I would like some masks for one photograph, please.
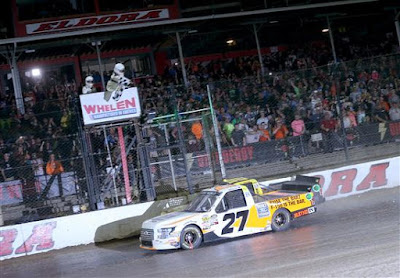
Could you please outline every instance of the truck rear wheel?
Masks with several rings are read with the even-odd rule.
[[[182,249],[186,249],[185,250],[198,248],[201,245],[202,241],[202,233],[198,227],[194,225],[189,225],[182,230],[180,241],[181,241],[181,245]]]
[[[285,208],[281,208],[276,211],[275,212],[272,218],[272,222],[271,226],[272,230],[277,232],[287,230],[290,226],[291,220],[291,216],[288,210],[284,209]]]

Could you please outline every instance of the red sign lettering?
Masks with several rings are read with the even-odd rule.
[[[125,23],[139,21],[147,21],[159,19],[169,19],[169,13],[168,9],[159,9],[161,10],[141,11],[135,12],[122,14],[102,15],[84,18],[75,18],[51,22],[39,23],[27,24],[26,29],[28,34],[32,34],[44,32],[50,32],[56,30],[66,30],[80,28],[101,26],[102,25],[110,25],[120,23]]]
[[[56,26],[58,23],[56,22],[54,23],[44,23],[40,24],[40,26],[34,31],[37,32],[41,32],[50,31],[56,28],[52,26]]]
[[[97,24],[106,24],[114,22],[116,20],[117,20],[118,17],[116,16],[107,16],[100,18],[97,22]]]
[[[69,25],[67,24],[71,22],[68,20],[63,20],[65,21],[61,21],[54,29],[64,29],[69,28],[73,26],[73,24],[69,24]]]
[[[368,174],[364,179],[357,187],[357,191],[365,190],[370,188],[371,187],[378,187],[383,186],[387,184],[386,171],[386,170],[389,166],[389,165],[388,161],[387,163],[372,165]]]
[[[353,182],[357,174],[357,169],[348,169],[350,170],[346,170],[332,173],[331,182],[325,194],[326,197],[333,196],[337,195],[339,191],[339,187],[341,187],[340,193],[344,194],[347,193],[351,192],[353,187]]]
[[[121,22],[126,22],[133,21],[137,18],[139,14],[137,13],[132,13],[130,14],[126,14],[119,16],[121,17],[114,22],[116,22],[120,23]]]
[[[16,229],[8,229],[10,230],[6,230],[0,231],[0,240],[1,238],[0,245],[0,256],[5,256],[10,255],[13,253],[13,249],[12,245],[16,238],[17,234],[18,233]]]
[[[52,248],[54,246],[54,242],[52,238],[52,233],[56,226],[56,222],[50,222],[43,224],[34,226],[31,236],[19,247],[15,250],[15,254],[18,254],[31,252],[36,245],[36,250],[43,250]]]
[[[136,20],[152,19],[156,19],[160,17],[161,10],[157,10],[155,11],[151,11],[145,14],[141,17]]]
[[[79,22],[73,27],[79,27],[90,26],[94,24],[95,22],[96,24],[97,18],[93,17],[92,18],[88,18],[80,19]]]

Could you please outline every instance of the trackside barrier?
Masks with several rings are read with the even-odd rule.
[[[386,188],[395,187],[400,185],[400,157],[392,158],[369,162],[332,169],[304,174],[310,176],[316,176],[320,177],[320,183],[322,187],[324,196],[329,200],[340,198],[362,193],[368,191],[381,188]],[[282,182],[291,179],[289,178],[284,178],[261,182],[261,184],[266,185]]]
[[[99,242],[119,238],[124,238],[139,234],[142,222],[145,220],[180,207],[188,202],[190,197],[183,196],[167,200],[137,204],[105,210],[73,215],[6,227],[0,229],[0,260],[2,260],[49,251],[62,248]],[[311,176],[320,176],[325,197],[329,200],[345,197],[376,189],[400,186],[400,157],[386,159],[327,170],[303,174]],[[286,178],[260,182],[264,185],[273,184],[290,179]]]

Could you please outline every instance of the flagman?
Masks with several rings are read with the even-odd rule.
[[[114,68],[114,70],[111,76],[109,81],[107,83],[106,90],[104,94],[104,99],[108,102],[112,96],[112,100],[118,101],[120,98],[122,94],[125,89],[129,88],[132,83],[130,79],[126,78],[124,75],[125,66],[121,63],[117,63]]]

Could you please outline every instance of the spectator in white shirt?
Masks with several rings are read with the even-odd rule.
[[[392,103],[392,106],[390,110],[389,111],[390,120],[394,121],[399,120],[400,120],[400,112],[399,103]]]

